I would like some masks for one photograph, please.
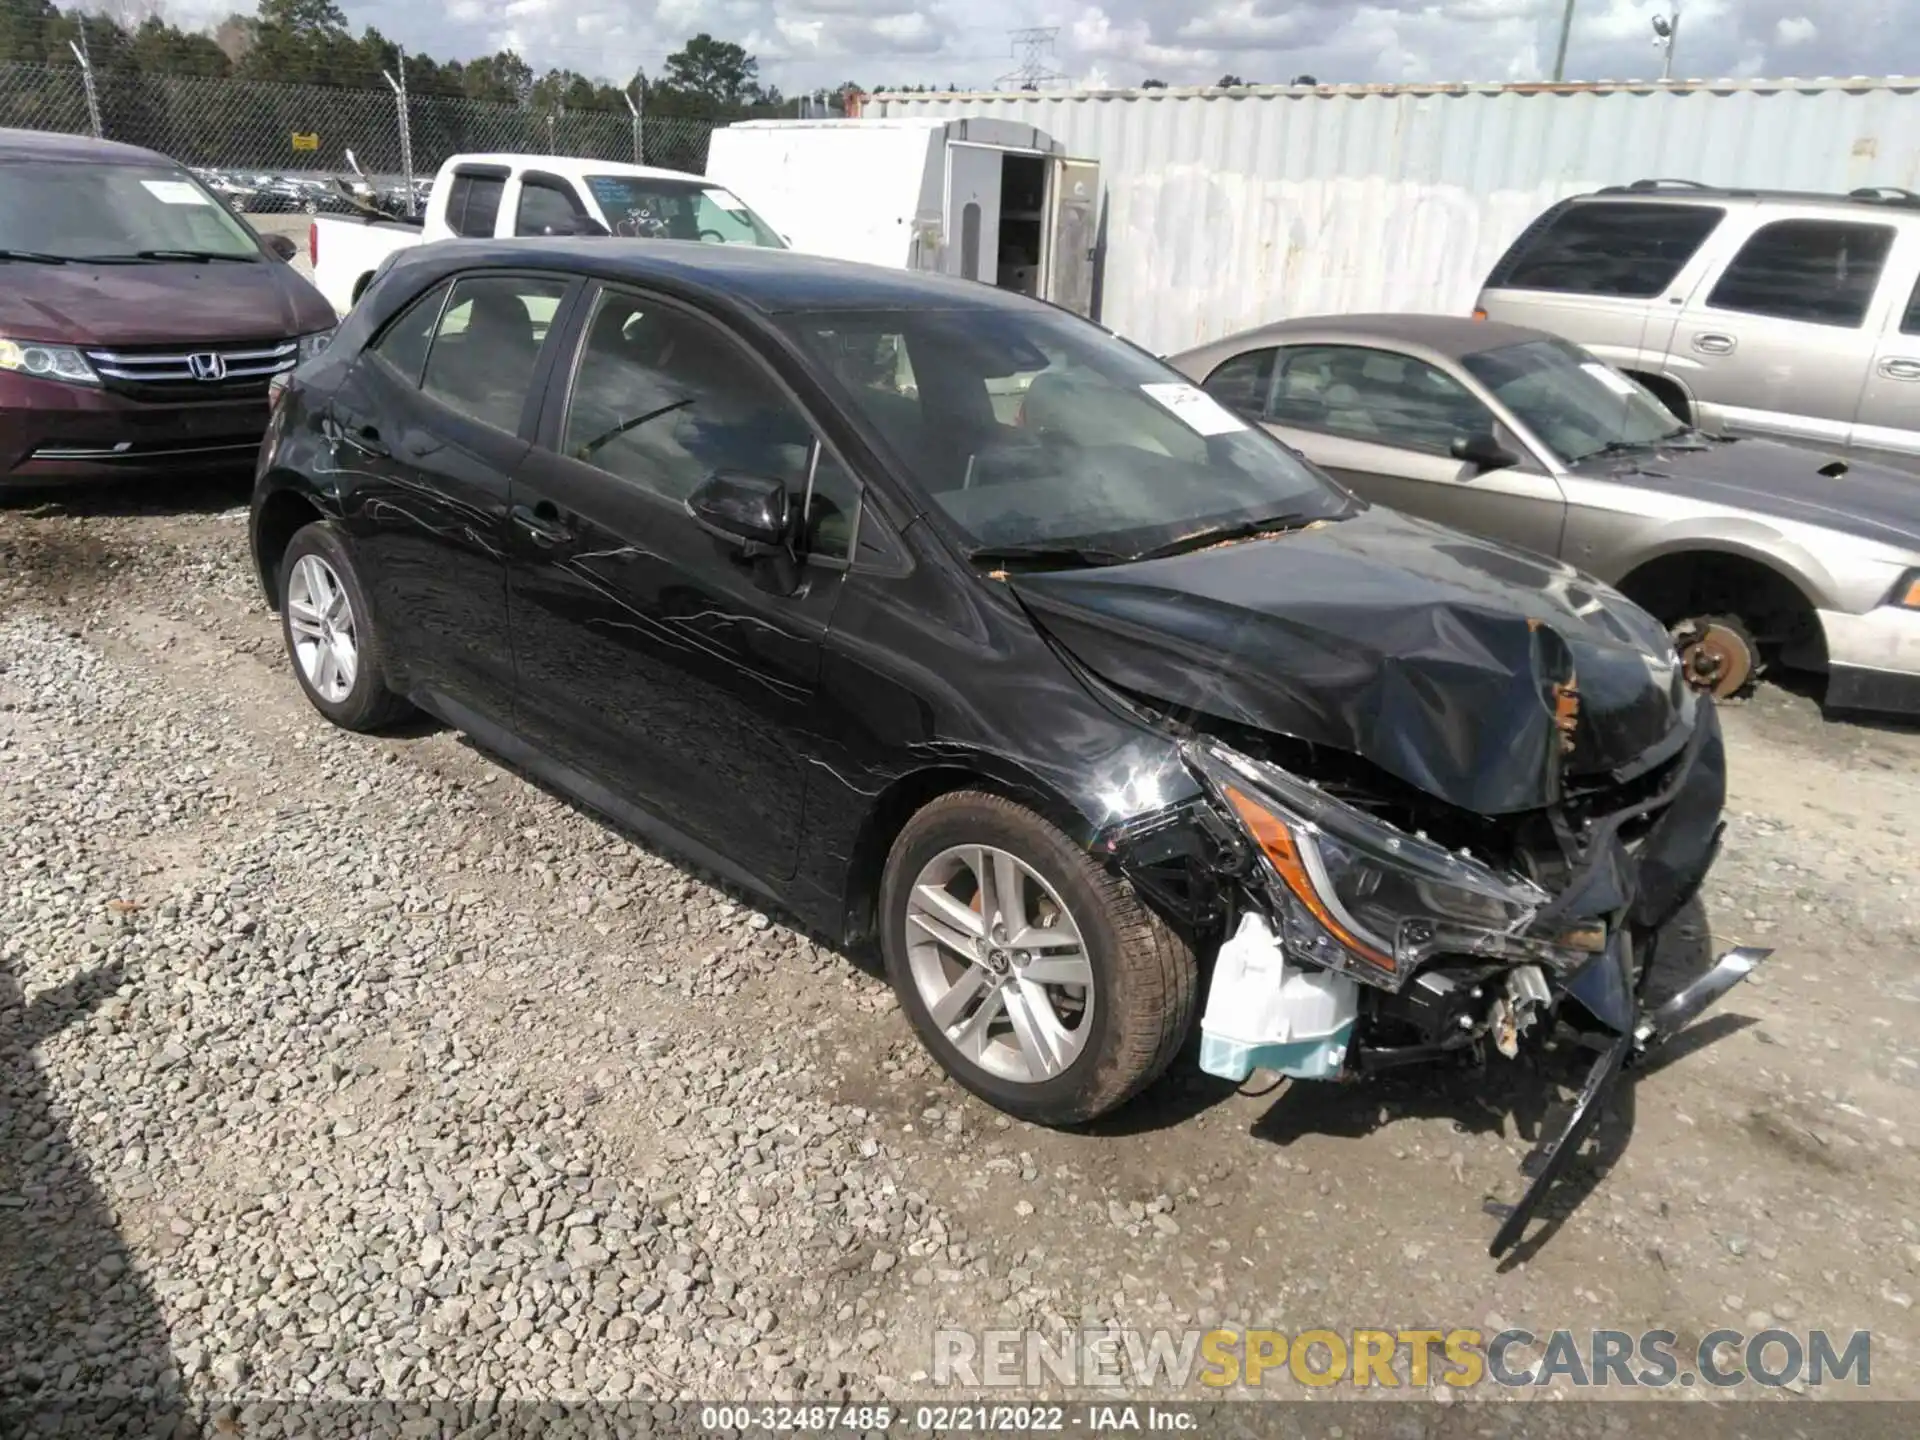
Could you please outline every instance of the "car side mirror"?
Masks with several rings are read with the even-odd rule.
[[[711,474],[685,501],[688,513],[703,530],[739,547],[749,557],[771,550],[784,550],[788,544],[791,518],[790,497],[784,481],[769,477],[724,471]]]
[[[264,237],[265,247],[281,262],[291,262],[299,254],[299,246],[290,236],[280,233],[274,233]]]
[[[1520,457],[1500,444],[1491,431],[1454,437],[1448,451],[1453,458],[1472,464],[1480,472],[1510,468],[1520,463]]]

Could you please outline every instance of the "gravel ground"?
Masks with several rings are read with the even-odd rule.
[[[140,1398],[835,1396],[926,1396],[934,1327],[1154,1326],[1672,1328],[1686,1341],[1719,1326],[1872,1329],[1874,1394],[1917,1397],[1913,1296],[1920,1287],[1918,1125],[1920,732],[1824,722],[1806,697],[1770,687],[1730,712],[1734,824],[1692,939],[1778,946],[1777,959],[1715,1017],[1703,1044],[1648,1075],[1609,1119],[1589,1198],[1519,1265],[1488,1262],[1483,1197],[1514,1197],[1541,1082],[1523,1073],[1412,1075],[1388,1085],[1241,1095],[1178,1062],[1173,1077],[1095,1133],[1057,1135],[1007,1120],[943,1082],[875,976],[433,727],[375,740],[332,731],[300,699],[247,568],[243,489],[207,487],[150,506],[128,490],[0,509],[0,1404],[78,1395],[139,1408]]]

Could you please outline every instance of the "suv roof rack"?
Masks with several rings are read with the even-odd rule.
[[[1894,186],[1859,187],[1847,192],[1846,198],[1853,201],[1891,205],[1920,206],[1920,193]]]
[[[1770,199],[1812,204],[1868,204],[1895,207],[1920,208],[1920,192],[1893,186],[1860,187],[1844,192],[1810,192],[1714,186],[1688,178],[1641,178],[1629,183],[1601,187],[1596,193],[1604,195],[1653,194],[1667,192],[1746,199]]]

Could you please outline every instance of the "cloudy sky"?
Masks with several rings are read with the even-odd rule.
[[[512,44],[538,67],[560,65],[621,79],[638,64],[653,73],[683,38],[703,30],[740,43],[760,58],[763,75],[791,93],[841,81],[983,85],[1014,69],[1007,31],[1015,26],[1058,26],[1052,65],[1073,81],[1132,86],[1150,75],[1174,83],[1211,83],[1228,71],[1252,81],[1282,82],[1305,72],[1325,82],[1542,79],[1550,74],[1564,0],[1104,0],[1096,5],[1074,0],[409,0],[343,0],[354,27],[373,22],[393,38],[443,55],[481,53]],[[1651,17],[1676,7],[1683,12],[1674,73],[1684,76],[1797,76],[1920,73],[1920,0],[1577,0],[1566,74],[1574,79],[1658,77],[1662,57],[1652,42]],[[182,8],[216,7],[216,0],[182,0]]]

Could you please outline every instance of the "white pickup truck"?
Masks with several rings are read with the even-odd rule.
[[[586,159],[524,154],[470,154],[450,158],[435,177],[423,219],[411,221],[323,215],[312,222],[309,244],[316,286],[340,314],[347,312],[388,257],[403,249],[432,241],[464,237],[587,235],[682,239],[786,249],[784,239],[729,190],[703,177],[678,171]]]

